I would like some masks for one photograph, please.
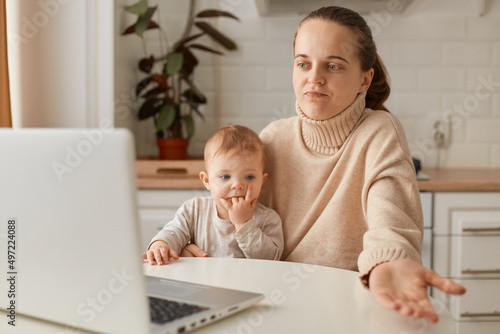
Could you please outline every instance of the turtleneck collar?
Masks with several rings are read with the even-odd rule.
[[[326,120],[314,120],[310,118],[301,110],[300,106],[296,102],[296,111],[302,122],[302,137],[307,147],[311,150],[321,154],[328,155],[335,154],[340,148],[356,124],[365,108],[365,100],[366,92],[358,94],[353,103],[340,113]]]

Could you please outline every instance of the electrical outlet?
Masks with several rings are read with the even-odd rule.
[[[434,144],[436,148],[444,148],[448,146],[451,140],[451,123],[449,118],[440,113],[429,113],[426,117],[425,132],[425,136],[431,140]]]
[[[445,130],[445,122],[441,120],[436,120],[433,126],[433,140],[437,147],[440,148],[444,147],[444,146],[446,142],[447,138]]]

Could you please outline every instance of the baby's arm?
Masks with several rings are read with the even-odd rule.
[[[244,253],[247,258],[262,259],[279,260],[283,251],[284,241],[281,220],[279,216],[274,210],[267,208],[263,210],[258,210],[257,214],[254,214],[254,218],[250,219],[240,230],[234,233],[234,236],[240,248]]]
[[[150,264],[154,264],[150,259],[156,259],[157,264],[167,263],[169,258],[177,259],[180,252],[188,243],[191,237],[191,224],[193,224],[193,217],[192,213],[193,205],[193,200],[189,200],[182,205],[176,213],[174,219],[168,222],[162,230],[158,232],[149,245],[147,253],[143,255],[148,260]],[[162,259],[162,262],[157,261]]]
[[[168,264],[169,259],[172,258],[178,261],[178,254],[174,250],[170,248],[167,243],[161,240],[157,240],[151,244],[146,254],[147,261],[152,265],[156,264],[160,265],[164,264]]]

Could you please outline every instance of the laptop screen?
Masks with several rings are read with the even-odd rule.
[[[4,273],[9,273],[10,280],[0,280],[0,291],[14,291],[0,299],[0,306],[11,314],[26,315],[57,322],[69,327],[116,333],[144,333],[149,325],[149,319],[144,278],[142,274],[141,253],[136,201],[135,156],[132,136],[127,130],[93,129],[1,129],[0,134],[0,221],[1,255],[0,267]],[[9,264],[7,244],[13,245]]]

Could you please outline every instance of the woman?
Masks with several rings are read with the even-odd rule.
[[[261,136],[268,154],[268,171],[270,176],[260,198],[261,202],[277,211],[283,222],[285,245],[283,260],[316,264],[359,271],[363,282],[372,292],[376,300],[385,307],[409,316],[424,317],[433,323],[439,320],[427,296],[427,286],[434,286],[447,293],[462,294],[466,291],[461,285],[443,278],[421,265],[421,257],[423,222],[421,206],[414,168],[403,129],[398,121],[383,105],[390,93],[385,69],[379,57],[369,28],[363,18],[353,11],[338,7],[326,7],[310,13],[300,24],[295,37],[294,54],[293,85],[297,101],[296,108],[298,116],[274,122],[262,131]]]

